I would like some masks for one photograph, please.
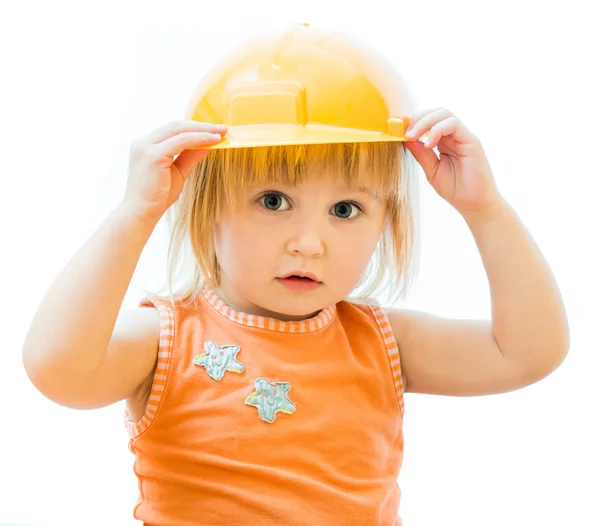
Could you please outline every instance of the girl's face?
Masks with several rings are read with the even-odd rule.
[[[215,248],[220,267],[220,287],[217,292],[231,307],[240,312],[289,320],[308,318],[329,304],[340,301],[350,294],[362,276],[378,242],[385,220],[385,203],[364,187],[349,188],[344,181],[319,173],[309,177],[305,183],[293,187],[280,185],[249,189],[236,210],[223,210],[215,228]],[[310,272],[317,282],[292,278],[284,281],[284,275]]]

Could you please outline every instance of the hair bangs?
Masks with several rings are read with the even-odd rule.
[[[340,143],[288,145],[214,150],[205,160],[212,165],[211,172],[218,174],[219,197],[231,207],[236,207],[240,198],[249,188],[279,185],[288,186],[296,186],[305,182],[310,175],[318,174],[338,180],[343,180],[349,188],[364,187],[382,199],[398,196],[401,183],[401,146],[394,142],[382,142],[378,143]]]

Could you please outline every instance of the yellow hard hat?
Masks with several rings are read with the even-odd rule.
[[[257,37],[229,52],[205,75],[191,97],[185,119],[228,125],[228,133],[221,142],[208,148],[216,149],[301,144],[402,141],[415,105],[407,87],[396,70],[379,54],[349,34],[313,28],[306,24],[298,24],[283,31],[268,33]]]

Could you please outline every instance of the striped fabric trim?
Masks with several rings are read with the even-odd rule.
[[[172,310],[167,306],[158,302],[155,304],[148,300],[143,300],[139,306],[155,306],[160,314],[160,337],[156,368],[150,394],[145,413],[141,420],[136,423],[131,421],[130,416],[125,409],[125,424],[130,438],[134,438],[138,436],[148,428],[154,420],[155,416],[159,409],[161,404],[167,381],[171,358],[174,339],[174,316]]]
[[[384,309],[378,305],[368,305],[373,314],[381,332],[388,355],[393,376],[394,383],[400,407],[401,415],[404,416],[404,398],[403,394],[404,390],[399,349],[398,348],[389,319]]]
[[[238,312],[225,303],[209,286],[205,285],[202,291],[202,294],[206,301],[215,311],[239,325],[261,328],[278,332],[295,333],[307,333],[316,331],[328,325],[335,316],[336,312],[336,305],[331,305],[326,307],[322,310],[314,317],[306,320],[290,321],[282,321],[272,318]]]

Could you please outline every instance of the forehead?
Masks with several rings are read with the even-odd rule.
[[[359,171],[355,178],[349,178],[346,174],[327,170],[320,171],[315,170],[308,173],[306,180],[295,184],[294,186],[303,185],[310,185],[321,189],[325,192],[356,193],[363,194],[375,198],[379,198],[381,193],[381,185],[368,174]]]
[[[387,193],[386,188],[394,177],[394,175],[382,170],[378,171],[367,155],[363,153],[359,158],[355,166],[348,167],[337,162],[316,162],[308,168],[305,177],[298,181],[286,181],[295,185],[305,183],[318,184],[329,191],[354,192],[365,194],[372,197],[378,198]],[[281,182],[285,182],[283,178]]]

